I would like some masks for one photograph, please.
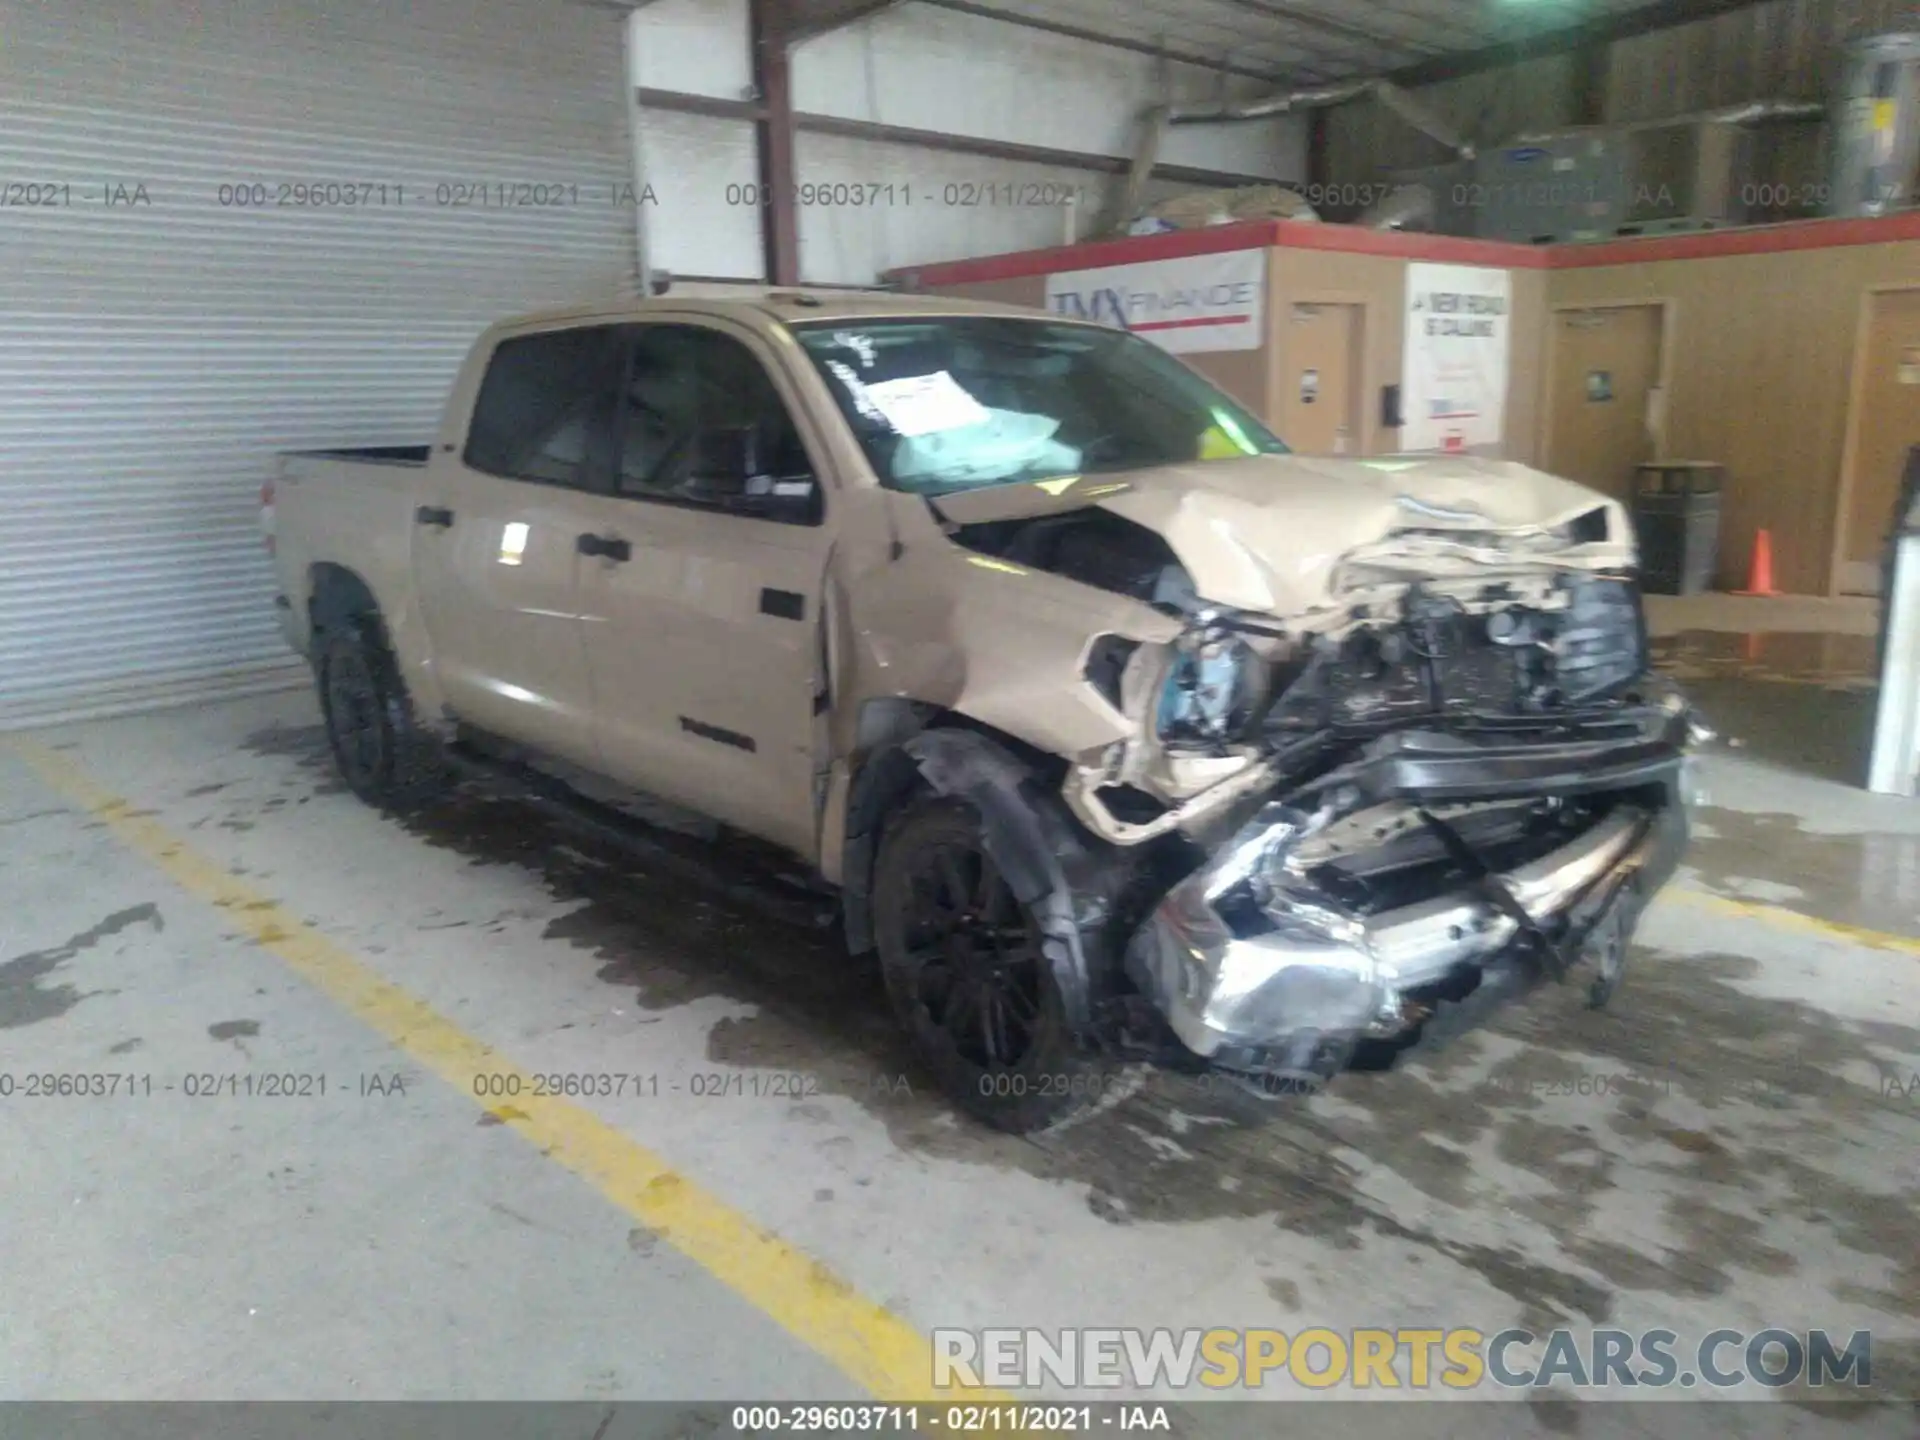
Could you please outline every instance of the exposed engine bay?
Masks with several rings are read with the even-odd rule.
[[[1611,992],[1638,909],[1673,868],[1685,835],[1680,771],[1690,726],[1684,699],[1650,671],[1639,589],[1630,571],[1593,553],[1607,517],[1597,510],[1551,532],[1537,526],[1505,533],[1412,526],[1340,558],[1326,603],[1284,617],[1209,603],[1162,534],[1100,508],[948,527],[949,538],[975,552],[1130,597],[1182,622],[1170,645],[1104,633],[1088,646],[1084,681],[1132,723],[1133,738],[1072,759],[1061,793],[1078,819],[1107,843],[1154,853],[1160,896],[1127,947],[1126,974],[1178,1041],[1177,1051],[1270,1091],[1275,1081],[1317,1083],[1368,1045],[1439,1034],[1516,983],[1591,963],[1596,1004]]]

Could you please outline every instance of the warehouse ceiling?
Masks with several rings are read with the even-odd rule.
[[[1228,72],[1290,83],[1388,75],[1407,82],[1429,80],[1554,49],[1563,49],[1739,9],[1756,0],[1361,0],[1022,0],[920,0],[944,8],[1092,40],[1103,37]],[[789,0],[800,33],[817,33],[894,7],[898,0]]]

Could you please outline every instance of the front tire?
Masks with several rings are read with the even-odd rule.
[[[316,662],[316,679],[327,736],[336,766],[348,787],[363,800],[386,809],[414,809],[449,789],[453,780],[440,745],[419,727],[396,663],[375,622],[363,617],[345,627],[326,631]]]
[[[1070,1031],[1037,914],[1014,895],[984,846],[979,815],[969,803],[955,798],[927,797],[909,804],[887,829],[876,864],[872,894],[875,934],[888,998],[920,1057],[952,1100],[970,1115],[999,1130],[1023,1134],[1058,1123],[1098,1101],[1107,1074],[1097,1058]]]

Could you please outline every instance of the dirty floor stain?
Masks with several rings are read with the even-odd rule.
[[[1875,1152],[1920,1146],[1914,1107],[1874,1087],[1920,1061],[1920,1027],[1850,1024],[1808,1004],[1746,993],[1755,963],[1737,955],[1669,955],[1641,946],[1611,1009],[1593,1012],[1574,988],[1548,990],[1502,1013],[1485,1034],[1385,1073],[1345,1076],[1322,1098],[1266,1103],[1190,1078],[1145,1072],[1106,1112],[1053,1133],[1018,1139],[959,1124],[905,1047],[869,966],[847,958],[835,930],[785,922],[730,898],[744,885],[782,892],[751,844],[680,842],[667,866],[506,793],[471,789],[403,823],[419,837],[482,864],[523,866],[571,908],[545,930],[589,955],[599,977],[654,1014],[710,996],[751,1003],[755,1013],[712,1025],[707,1052],[715,1063],[802,1075],[822,1094],[851,1098],[881,1120],[901,1148],[1084,1187],[1090,1211],[1116,1226],[1254,1217],[1343,1251],[1386,1238],[1472,1271],[1535,1326],[1608,1323],[1623,1291],[1693,1297],[1736,1294],[1744,1277],[1796,1275],[1795,1249],[1767,1238],[1779,1221],[1816,1229],[1858,1259],[1842,1276],[1852,1301],[1907,1315],[1920,1295],[1920,1217],[1900,1193],[1874,1188]],[[1432,1223],[1411,1223],[1374,1193],[1385,1175],[1461,1212],[1513,1211],[1513,1241],[1464,1241]],[[1625,1187],[1652,1194],[1653,1229],[1629,1244],[1605,1231]],[[1849,837],[1802,836],[1798,873],[1850,874]],[[1744,862],[1706,846],[1701,871],[1732,876]],[[1277,1306],[1299,1296],[1295,1279],[1269,1282]],[[827,1112],[801,1102],[791,1109],[800,1123],[824,1122]],[[1537,1182],[1510,1194],[1514,1171]],[[1829,889],[1808,888],[1823,913]],[[688,883],[705,866],[710,885]]]
[[[1395,1241],[1410,1264],[1443,1259],[1474,1274],[1536,1328],[1607,1323],[1628,1296],[1732,1299],[1758,1279],[1786,1280],[1820,1293],[1807,1303],[1920,1314],[1920,1213],[1886,1157],[1920,1154],[1920,1105],[1898,1087],[1920,1069],[1920,1028],[1910,1015],[1847,1021],[1808,1003],[1754,993],[1755,961],[1734,953],[1679,954],[1638,946],[1612,1006],[1593,1012],[1575,987],[1547,988],[1449,1049],[1339,1081],[1322,1097],[1263,1103],[1201,1079],[1134,1073],[1101,1113],[1052,1133],[1016,1139],[959,1122],[905,1047],[869,964],[852,960],[789,862],[737,837],[653,830],[640,845],[484,783],[401,822],[420,839],[484,866],[518,866],[570,908],[546,927],[641,1008],[640,1021],[709,996],[749,1003],[754,1013],[711,1026],[707,1057],[719,1064],[802,1075],[819,1094],[855,1100],[906,1150],[1080,1187],[1091,1213],[1116,1226],[1256,1218],[1339,1251]],[[1865,926],[1913,934],[1916,837],[1808,834],[1791,815],[1708,810],[1687,872],[1701,887]],[[1800,639],[1764,650],[1767,662],[1667,644],[1661,662],[1722,696],[1768,758],[1817,755],[1869,692],[1825,682],[1860,678],[1861,647]],[[256,753],[290,756],[309,781],[328,775],[323,737],[313,727],[255,736]],[[1264,1277],[1277,1314],[1307,1305],[1311,1274]],[[1893,1382],[1920,1390],[1920,1362],[1894,1345],[1884,1363]],[[1505,1216],[1497,1234],[1461,1238],[1452,1217]],[[788,1110],[795,1124],[830,1124],[832,1111],[801,1100]],[[1383,1198],[1411,1188],[1432,1203],[1412,1210]],[[1550,1406],[1535,1417],[1556,1429],[1578,1420]]]
[[[55,970],[82,953],[133,926],[147,923],[156,931],[164,930],[164,921],[156,904],[150,902],[114,912],[60,945],[26,953],[0,963],[0,1029],[23,1026],[62,1016],[93,992],[83,992],[66,983],[42,984]]]

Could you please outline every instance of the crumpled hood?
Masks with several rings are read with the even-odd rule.
[[[1200,597],[1220,605],[1282,614],[1297,613],[1338,599],[1351,567],[1440,576],[1540,563],[1598,568],[1632,563],[1631,529],[1622,506],[1595,491],[1514,462],[1465,457],[1349,459],[1270,455],[986,488],[938,498],[934,506],[946,519],[962,525],[1064,512],[1093,504],[1162,535],[1190,574]],[[1606,526],[1577,547],[1549,533],[1597,509],[1605,512]]]

